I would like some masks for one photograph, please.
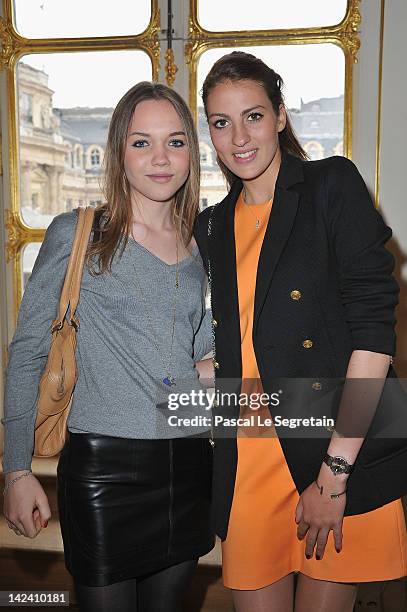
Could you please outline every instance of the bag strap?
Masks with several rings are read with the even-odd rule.
[[[78,304],[85,257],[90,235],[92,228],[95,209],[91,207],[77,209],[78,219],[70,256],[63,286],[60,297],[58,318],[53,325],[52,332],[56,329],[61,329],[69,306],[70,308],[70,322],[73,323],[74,319],[74,315]]]

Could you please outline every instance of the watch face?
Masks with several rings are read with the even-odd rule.
[[[346,460],[340,457],[333,457],[331,464],[331,468],[336,474],[344,473],[347,468],[348,464],[347,464]]]

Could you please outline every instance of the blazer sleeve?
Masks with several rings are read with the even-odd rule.
[[[330,171],[325,176],[328,208],[327,213],[329,221],[332,244],[338,265],[341,296],[347,322],[351,332],[353,348],[394,355],[396,350],[395,323],[395,308],[398,302],[399,287],[392,274],[394,267],[394,257],[384,246],[392,235],[392,231],[385,223],[373,204],[366,186],[355,165],[346,158],[336,157]]]
[[[57,314],[60,295],[71,249],[78,214],[74,211],[57,215],[48,228],[23,296],[19,311],[17,327],[9,347],[9,356],[6,374],[4,404],[4,417],[1,421],[5,428],[4,452],[2,461],[4,473],[30,468],[34,442],[34,430],[36,414],[36,405],[39,381],[46,363],[51,342],[51,324]]]

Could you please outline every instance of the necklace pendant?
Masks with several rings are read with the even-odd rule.
[[[163,379],[163,383],[168,386],[175,386],[175,380],[173,376],[169,375]]]
[[[258,218],[256,221],[256,230],[258,230],[260,226],[260,221]]]

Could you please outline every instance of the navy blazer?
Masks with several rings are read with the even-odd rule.
[[[254,303],[253,344],[264,391],[270,393],[276,392],[275,381],[281,378],[334,379],[345,377],[352,350],[359,349],[395,355],[395,307],[398,301],[398,285],[392,275],[395,260],[384,245],[393,234],[373,205],[365,184],[354,164],[344,156],[315,161],[303,161],[284,152],[276,184],[273,205],[259,259]],[[217,363],[216,388],[226,389],[231,380],[240,379],[242,374],[240,329],[234,232],[234,210],[243,183],[238,178],[222,202],[203,211],[197,218],[194,234],[207,270],[209,259],[212,279],[211,293]],[[400,496],[400,491],[407,492],[407,441],[396,439],[368,440],[364,442],[349,481],[345,514],[357,514],[374,509]],[[215,530],[222,539],[226,537],[236,473],[237,457],[237,439],[220,434],[214,449],[213,506]],[[329,435],[317,438],[280,437],[282,448],[296,487],[300,493],[316,478],[329,443]],[[230,409],[220,406],[214,409],[230,417]],[[208,221],[211,216],[211,231],[208,239]],[[321,386],[311,384],[316,394]],[[391,367],[388,376],[396,376]],[[240,409],[235,406],[234,416]]]

